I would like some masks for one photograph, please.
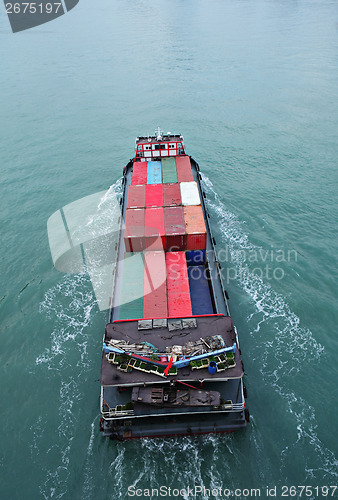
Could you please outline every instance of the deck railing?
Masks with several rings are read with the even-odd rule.
[[[103,418],[107,420],[122,417],[128,417],[135,416],[134,410],[116,410],[116,408],[110,408],[106,411],[102,411]],[[213,407],[213,411],[218,412],[225,412],[238,413],[244,411],[244,402],[240,403],[226,403],[217,407]],[[204,413],[204,411],[188,412],[170,412],[170,407],[168,413],[166,414],[161,413],[147,414],[146,417],[153,416],[175,415],[182,414],[188,414],[190,415],[194,413]],[[143,415],[139,415],[140,418]]]

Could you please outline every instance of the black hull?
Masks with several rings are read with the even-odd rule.
[[[167,437],[230,433],[245,428],[249,419],[245,406],[243,380],[243,374],[244,370],[240,358],[238,358],[241,373],[236,375],[233,380],[224,377],[223,381],[219,380],[212,383],[206,381],[206,385],[217,385],[223,400],[230,400],[235,403],[233,409],[229,411],[216,411],[210,410],[201,412],[177,411],[170,414],[155,410],[147,414],[116,416],[104,414],[100,421],[100,430],[105,437],[121,441],[144,438],[162,438]],[[198,164],[190,157],[194,179],[198,186],[207,232],[207,242],[208,268],[214,313],[219,315],[223,315],[230,318],[227,300],[229,294],[224,290],[220,274],[220,266],[216,259],[215,241],[212,235],[209,220],[209,216],[205,204],[205,196],[201,184],[201,177]],[[131,387],[119,388],[116,383],[103,381],[101,374],[101,383],[102,387],[101,398],[111,408],[117,405],[124,405],[130,398]],[[133,165],[133,159],[124,168],[122,207],[122,217],[125,218],[126,208],[126,196],[131,180]],[[110,326],[117,319],[113,307],[110,312]],[[119,251],[123,253],[123,234],[121,230]],[[238,346],[238,339],[235,327],[232,333]],[[156,384],[168,384],[169,380],[157,380]],[[103,371],[107,369],[107,364],[103,355]],[[193,386],[199,385],[198,379]],[[119,286],[116,282],[115,288]],[[175,379],[172,383],[176,383]]]

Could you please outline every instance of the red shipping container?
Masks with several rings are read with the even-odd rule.
[[[127,209],[126,212],[124,238],[126,252],[141,252],[144,248],[144,235],[145,213],[145,209]]]
[[[167,283],[168,309],[168,317],[173,318],[189,317],[192,316],[192,310],[189,284],[187,268],[186,257],[184,252],[166,252],[166,259]]]
[[[163,207],[163,184],[149,184],[145,186],[145,207]]]
[[[194,181],[193,175],[191,167],[190,158],[189,156],[180,156],[176,157],[176,165],[178,182],[189,182]]]
[[[147,184],[147,162],[134,162],[133,166],[132,185],[143,185]]]
[[[143,313],[143,317],[148,319],[161,318],[167,318],[168,315],[167,302],[166,271],[165,251],[146,251],[144,254],[145,269],[144,267],[144,290]]]
[[[180,187],[181,186],[177,183],[174,183],[170,184],[164,184],[163,187],[163,197],[164,205],[165,207],[170,206],[178,206],[182,205]]]
[[[202,250],[206,249],[206,228],[203,213],[201,206],[185,206],[184,209],[184,213],[185,225],[187,237],[186,245],[187,250]]]
[[[165,236],[164,215],[164,211],[163,207],[156,207],[150,208],[150,207],[145,209],[145,245],[144,250],[165,250]]]
[[[165,239],[165,248],[167,251],[174,250],[178,251],[182,251],[186,249],[186,233],[183,207],[165,207],[164,210]]]
[[[127,209],[134,208],[144,208],[145,206],[146,186],[144,185],[130,185],[128,188]]]

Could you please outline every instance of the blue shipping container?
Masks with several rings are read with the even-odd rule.
[[[188,266],[188,274],[190,291],[192,310],[193,315],[214,314],[211,298],[209,286],[208,281],[206,275],[206,267],[203,265],[199,266]]]
[[[150,161],[148,162],[147,163],[147,184],[162,184],[162,173],[161,162],[159,161]]]
[[[186,252],[186,258],[188,267],[189,266],[201,265],[205,264],[206,260],[206,250],[192,250]]]

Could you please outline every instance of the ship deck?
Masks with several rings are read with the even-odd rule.
[[[138,403],[134,403],[134,414],[124,416],[127,418],[163,415],[189,413],[202,414],[211,412],[214,405],[196,406],[179,406],[175,407],[171,406],[166,407],[165,405],[160,406]],[[241,380],[230,380],[224,384],[224,381],[211,383],[203,382],[203,390],[208,391],[219,391],[221,398],[230,402],[235,405],[239,405],[243,404],[242,395],[242,389]],[[109,407],[113,408],[118,404],[125,404],[132,400],[132,388],[127,388],[122,392],[116,387],[104,387],[103,392],[104,400]],[[176,383],[176,388],[184,392],[187,387]],[[223,410],[225,413],[232,408]],[[196,389],[199,389],[196,384],[195,382]],[[217,411],[220,412],[219,408]]]
[[[219,315],[215,316],[195,317],[197,328],[184,328],[170,331],[168,327],[154,328],[147,330],[138,330],[138,321],[117,321],[107,324],[105,334],[105,343],[112,339],[127,341],[132,344],[143,342],[148,342],[155,345],[160,351],[169,345],[181,345],[189,341],[193,342],[208,336],[221,335],[227,346],[231,347],[236,341],[236,335],[231,317]],[[236,366],[210,376],[207,368],[192,370],[190,366],[179,368],[176,376],[161,377],[155,374],[145,372],[134,369],[128,373],[120,370],[106,359],[106,355],[103,352],[101,372],[101,386],[121,386],[138,385],[169,382],[174,379],[182,381],[219,381],[243,377],[243,367],[241,362],[239,350],[236,348],[235,359]]]
[[[204,296],[201,289],[204,284],[195,279],[195,283],[190,283],[191,298],[198,298],[192,310],[192,316],[183,318],[166,318],[156,321],[147,318],[155,317],[149,315],[144,317],[144,323],[140,329],[142,318],[138,315],[124,317],[140,319],[121,319],[119,299],[121,293],[123,257],[126,251],[123,224],[121,227],[113,295],[111,299],[110,321],[106,326],[104,342],[109,351],[110,340],[124,342],[124,346],[144,343],[151,344],[160,353],[167,352],[166,348],[176,347],[204,340],[208,337],[219,335],[223,338],[225,346],[230,348],[236,343],[234,359],[235,367],[225,362],[226,369],[210,374],[207,368],[194,369],[190,364],[177,369],[177,375],[162,376],[132,367],[130,371],[124,371],[108,360],[104,350],[102,354],[101,375],[101,406],[103,418],[100,424],[103,434],[120,440],[142,437],[152,437],[188,434],[202,434],[212,432],[231,432],[246,426],[243,387],[243,377],[244,373],[236,330],[230,317],[227,300],[229,296],[224,289],[221,277],[221,267],[218,262],[207,209],[198,164],[190,157],[193,179],[197,183],[206,229],[206,258],[205,266],[208,286],[204,287],[207,291]],[[190,388],[218,391],[222,401],[230,404],[215,406],[210,405],[191,407],[160,407],[138,401],[134,402],[132,411],[121,406],[131,404],[133,387],[168,388],[168,384],[179,390],[187,390],[186,384],[191,384]],[[133,172],[133,160],[124,168],[123,196],[121,202],[121,219],[126,220],[127,200]],[[209,314],[206,310],[200,311],[207,301]],[[179,325],[174,328],[172,323],[176,321]],[[130,298],[130,304],[137,301]],[[126,347],[120,347],[127,352]]]

